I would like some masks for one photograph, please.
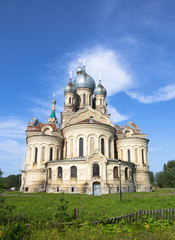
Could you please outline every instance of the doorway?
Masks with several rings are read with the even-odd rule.
[[[100,187],[100,183],[98,182],[94,182],[93,185],[93,195],[96,196],[100,195],[101,194]]]

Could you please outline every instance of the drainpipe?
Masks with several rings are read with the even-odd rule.
[[[133,172],[133,177],[135,188],[135,192],[137,192],[137,186],[135,178],[135,175],[136,165],[134,165]]]
[[[44,192],[46,192],[47,182],[47,163],[45,163],[45,179],[44,188]]]
[[[108,161],[107,159],[106,168],[106,183],[109,189],[109,195],[110,193],[110,184],[108,183],[107,174],[107,169]]]

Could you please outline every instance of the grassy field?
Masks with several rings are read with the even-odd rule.
[[[83,222],[106,218],[111,217],[121,216],[121,215],[139,211],[140,209],[145,210],[161,209],[166,208],[171,208],[175,207],[175,191],[171,190],[161,190],[156,192],[146,193],[127,193],[123,194],[123,199],[121,202],[119,194],[115,194],[99,196],[92,196],[76,194],[65,194],[65,198],[68,202],[68,213],[71,219],[72,215],[73,217],[74,208],[78,208],[79,216],[79,221]],[[6,196],[7,202],[11,205],[15,206],[13,210],[14,214],[19,214],[24,213],[32,219],[36,221],[45,222],[53,218],[56,211],[58,202],[59,200],[60,194],[49,194],[45,193],[35,194],[26,194],[18,192],[10,192],[11,196]],[[7,191],[6,194],[9,194]]]
[[[145,215],[136,222],[129,224],[123,220],[118,223],[109,224],[108,222],[103,221],[103,223],[96,225],[89,225],[88,223],[95,220],[102,220],[106,218],[115,217],[135,212],[141,210],[151,210],[171,208],[175,207],[175,190],[159,190],[159,191],[148,193],[127,193],[123,194],[123,199],[121,202],[119,194],[115,194],[99,196],[92,196],[76,194],[48,194],[49,193],[26,194],[19,192],[4,192],[5,196],[0,196],[0,239],[5,240],[29,240],[33,239],[42,240],[96,240],[116,240],[120,239],[129,240],[139,239],[144,240],[149,240],[157,239],[162,240],[175,239],[175,223],[174,219],[168,220],[159,220],[152,217],[147,219]],[[74,222],[73,216],[74,212],[74,208],[78,208],[78,221]],[[62,222],[73,222],[72,227]],[[87,223],[82,227],[77,227],[81,223]],[[64,218],[60,218],[63,212]]]

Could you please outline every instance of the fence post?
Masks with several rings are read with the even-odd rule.
[[[74,210],[74,220],[77,221],[78,219],[78,209],[76,207]]]
[[[163,220],[165,219],[164,215],[165,211],[163,208],[163,218],[162,216]]]
[[[139,214],[140,220],[141,221],[143,213],[143,210],[139,210]]]

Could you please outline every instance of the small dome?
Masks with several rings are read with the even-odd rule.
[[[52,103],[56,104],[56,100],[54,99],[53,98]]]
[[[76,77],[74,81],[74,85],[76,89],[79,88],[89,88],[93,90],[95,89],[95,82],[92,77],[89,76],[85,71],[86,70],[82,70],[82,72],[77,73],[78,75]],[[79,69],[78,67],[77,71]]]
[[[66,87],[64,89],[64,94],[69,93],[75,93],[76,91],[76,90],[72,82],[70,81]]]
[[[106,90],[100,82],[96,88],[95,87],[94,94],[95,96],[99,94],[105,95],[106,97],[107,91]]]
[[[83,69],[79,66],[76,71],[77,71],[77,75],[81,74],[83,71]]]

